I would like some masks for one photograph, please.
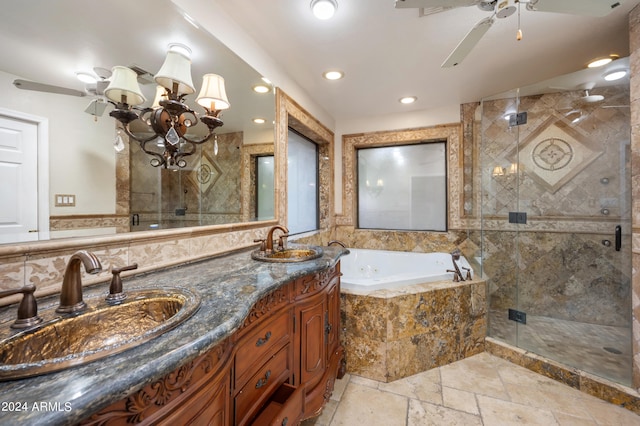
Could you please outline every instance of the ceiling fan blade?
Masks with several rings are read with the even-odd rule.
[[[17,79],[13,81],[14,86],[20,89],[59,94],[82,97],[87,95],[85,92],[73,89],[65,88],[65,87],[50,85],[21,79]]]
[[[463,7],[472,6],[482,2],[479,0],[396,0],[395,4],[395,8],[432,8],[436,7],[449,8]]]
[[[622,1],[610,0],[538,0],[527,3],[527,9],[537,11],[560,13],[579,15],[598,17],[606,16],[622,3]]]
[[[493,17],[483,19],[472,28],[444,62],[441,66],[443,68],[453,67],[459,64],[470,52],[489,29],[492,25],[494,21]]]

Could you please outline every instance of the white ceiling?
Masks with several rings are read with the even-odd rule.
[[[258,44],[337,122],[433,108],[475,101],[512,89],[583,69],[590,59],[611,54],[628,55],[628,12],[640,1],[627,0],[605,17],[598,18],[521,10],[522,41],[516,41],[517,14],[497,21],[466,59],[457,67],[444,69],[439,66],[475,23],[490,15],[474,6],[450,10],[439,14],[420,17],[418,9],[395,9],[393,0],[338,0],[339,6],[337,13],[330,21],[319,21],[310,12],[310,0],[231,0],[217,2],[233,20],[255,39]],[[332,67],[345,71],[344,80],[333,82],[322,79],[322,72]],[[418,101],[412,105],[400,105],[398,98],[409,95],[417,95]]]
[[[457,67],[444,69],[439,66],[471,27],[489,14],[473,6],[422,17],[416,9],[395,9],[393,0],[338,0],[339,8],[333,19],[321,22],[312,16],[308,0],[208,0],[195,20],[206,20],[205,14],[220,14],[219,7],[262,47],[299,87],[337,123],[407,112],[454,106],[582,69],[590,59],[612,53],[628,56],[628,13],[640,0],[626,0],[605,18],[595,18],[521,10],[522,41],[516,41],[517,15],[497,21],[466,59]],[[199,89],[199,76],[206,72],[216,72],[226,76],[228,91],[233,90],[236,71],[220,67],[220,53],[212,47],[216,44],[209,35],[190,27],[168,0],[44,0],[14,1],[4,0],[0,17],[1,70],[40,82],[82,89],[82,84],[75,79],[74,72],[98,66],[108,68],[114,65],[137,65],[152,72],[159,69],[169,42],[184,42],[192,48],[194,82]],[[254,108],[259,102],[229,93],[232,106],[226,114],[230,124],[223,129],[232,130],[233,110],[244,104]],[[332,82],[322,79],[322,72],[330,68],[339,68],[347,74],[343,80]],[[397,99],[408,95],[418,96],[418,102],[402,106]],[[221,62],[239,62],[232,57]],[[246,77],[258,81],[259,74]]]

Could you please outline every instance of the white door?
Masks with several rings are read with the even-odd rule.
[[[31,241],[38,239],[38,127],[35,123],[0,115],[0,243]]]

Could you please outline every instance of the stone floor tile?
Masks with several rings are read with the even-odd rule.
[[[496,369],[490,368],[480,360],[474,360],[473,357],[464,360],[470,362],[458,362],[441,367],[441,374],[442,386],[493,397],[506,400],[509,398],[504,385]]]
[[[640,416],[626,409],[600,400],[596,398],[592,403],[586,405],[588,412],[599,425],[640,426]]]
[[[429,402],[442,405],[442,390],[440,382],[440,372],[437,368],[388,383],[380,383],[377,389],[387,392],[393,393],[422,401]]]
[[[485,425],[520,426],[524,424],[528,425],[555,426],[559,425],[551,411],[519,404],[478,394],[477,398],[483,422]]]
[[[350,381],[351,375],[347,374],[345,374],[345,375],[342,379],[336,380],[334,384],[334,388],[331,396],[331,400],[340,401],[341,398],[345,390],[347,385]]]
[[[405,426],[407,413],[408,399],[402,396],[378,390],[371,387],[356,383],[352,380],[347,386],[339,405],[333,417],[331,426],[375,425],[396,426]]]
[[[438,405],[428,403],[410,399],[407,426],[439,426],[443,425],[450,426],[472,426],[476,425],[481,426],[483,425],[481,418],[477,415],[467,413]]]
[[[478,415],[479,411],[476,399],[475,394],[457,389],[445,387],[443,387],[442,392],[443,405],[446,407],[472,414]]]
[[[373,388],[378,388],[379,384],[382,383],[377,381],[360,376],[355,375],[351,375],[350,382],[353,383]]]
[[[329,400],[327,403],[322,412],[319,416],[305,421],[301,423],[301,426],[329,426],[337,408],[340,402],[333,400]]]
[[[568,414],[562,413],[554,413],[554,416],[560,426],[595,426],[598,424],[593,420],[586,419],[583,417],[576,417]]]

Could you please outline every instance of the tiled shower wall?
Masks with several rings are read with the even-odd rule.
[[[490,282],[490,309],[506,312],[506,308],[516,308],[529,314],[582,322],[629,327],[630,261],[621,254],[629,251],[628,245],[619,252],[601,242],[607,240],[613,243],[615,225],[622,224],[625,234],[629,236],[630,195],[626,183],[628,176],[620,176],[620,170],[627,170],[630,159],[629,108],[602,108],[598,105],[580,103],[581,92],[565,92],[520,98],[519,110],[528,112],[528,123],[510,128],[503,117],[505,112],[516,108],[515,98],[484,102],[482,113],[482,145],[481,154],[483,230],[483,272]],[[625,85],[598,91],[611,103],[626,104],[629,94]],[[508,224],[507,216],[510,211],[522,211],[528,214],[528,224]],[[587,117],[572,126],[566,115],[575,108],[580,108]]]
[[[241,222],[241,150],[243,138],[242,132],[217,134],[218,153],[214,152],[212,142],[200,145],[194,155],[186,157],[187,165],[183,170],[177,171],[160,167],[152,167],[148,164],[151,157],[142,151],[137,143],[131,145],[131,161],[135,166],[131,168],[131,214],[138,214],[140,218],[141,230],[147,230],[150,223],[159,223],[162,228],[223,224]],[[184,215],[175,214],[181,209],[185,209]]]

